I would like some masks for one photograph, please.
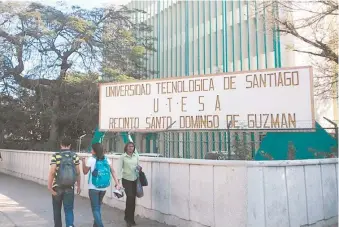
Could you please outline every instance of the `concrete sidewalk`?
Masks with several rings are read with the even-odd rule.
[[[53,221],[52,199],[50,194],[45,187],[35,183],[6,175],[0,173],[0,227],[50,227],[54,226]],[[76,196],[75,205],[75,227],[92,227],[93,223],[92,215],[89,201],[88,199]],[[124,215],[123,211],[104,205],[102,208],[102,213],[105,227],[125,227],[126,225],[123,219]],[[137,226],[144,227],[169,227],[167,225],[146,219],[137,217],[136,220]]]

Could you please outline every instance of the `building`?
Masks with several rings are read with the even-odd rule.
[[[284,47],[294,41],[287,37],[282,37],[270,22],[270,17],[265,11],[258,13],[258,4],[254,1],[181,1],[171,0],[169,1],[132,1],[126,5],[130,8],[137,8],[148,13],[136,13],[133,19],[137,22],[143,22],[153,27],[153,36],[157,39],[156,46],[157,52],[147,53],[148,58],[145,62],[148,69],[157,71],[156,75],[149,76],[150,79],[157,78],[179,77],[183,76],[211,74],[219,72],[230,72],[295,66],[297,55]],[[135,135],[137,139],[140,150],[147,152],[161,152],[167,157],[202,158],[207,152],[216,151],[244,150],[246,154],[241,155],[245,157],[255,151],[260,141],[261,133],[228,133],[224,131],[216,132],[174,132],[141,134]],[[114,147],[111,142],[107,142],[110,148]],[[121,145],[117,145],[116,149],[121,150]]]

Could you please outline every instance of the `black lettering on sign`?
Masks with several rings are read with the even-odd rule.
[[[146,117],[146,122],[147,126],[146,129],[165,129],[169,127],[172,123],[172,117],[168,116],[163,116],[159,117]]]
[[[204,111],[204,101],[203,103],[204,96],[199,96],[199,103],[201,106],[202,107],[198,110],[200,111]]]
[[[246,88],[256,88],[277,87],[298,86],[299,84],[299,75],[298,71],[286,71],[284,72],[280,72],[262,73],[258,73],[250,74],[246,76]]]
[[[106,97],[111,97],[130,96],[135,96],[150,95],[151,93],[151,85],[150,83],[147,83],[143,84],[130,84],[122,85],[106,86]]]
[[[292,128],[296,128],[296,114],[294,113],[277,113],[275,114],[248,114],[247,117],[248,124],[248,128],[255,129],[259,128],[260,129],[267,129]]]
[[[224,90],[227,90],[236,89],[235,82],[235,76],[225,76],[224,79]]]
[[[227,128],[228,126],[230,129],[233,128],[239,128],[238,119],[239,115],[226,115]]]
[[[139,117],[121,117],[119,118],[109,118],[109,129],[136,129],[140,127],[140,124]]]
[[[219,116],[217,115],[198,115],[196,116],[180,116],[180,123],[179,125],[181,129],[215,129],[219,128]]]
[[[181,111],[183,112],[187,112],[186,108],[185,110],[186,102],[187,97],[182,97],[181,100]]]
[[[166,99],[168,99],[168,108],[170,113],[172,109],[171,107],[173,106],[171,106],[172,102],[171,103],[172,99],[171,97]]]
[[[221,111],[220,102],[219,95],[217,95],[216,98],[215,107],[215,111]]]
[[[205,92],[209,91],[214,90],[214,83],[213,78],[194,78],[196,79],[182,80],[178,80],[168,81],[158,82],[156,83],[157,87],[157,90],[158,94],[167,94],[182,93],[195,92],[199,92],[203,91]]]
[[[153,109],[154,113],[157,113],[159,110],[159,98],[155,98],[153,104]]]

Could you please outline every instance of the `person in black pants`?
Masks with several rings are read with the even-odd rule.
[[[129,181],[125,179],[122,179],[122,183],[124,188],[125,188],[126,196],[127,196],[126,201],[125,218],[124,218],[126,222],[132,226],[136,224],[134,220],[135,209],[136,203],[136,181]]]
[[[139,160],[139,156],[135,148],[134,143],[130,142],[125,145],[124,150],[124,154],[120,157],[119,161],[118,178],[120,182],[121,180],[127,197],[126,201],[125,218],[124,218],[128,226],[135,226],[136,224],[134,218],[135,214],[136,192],[137,170]]]

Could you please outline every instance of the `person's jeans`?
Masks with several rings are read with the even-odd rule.
[[[57,194],[56,196],[52,196],[54,220],[55,227],[62,227],[61,212],[62,205],[64,207],[65,217],[66,227],[73,227],[74,225],[74,215],[73,211],[74,207],[74,189],[72,188],[61,188],[57,187],[53,189],[55,190]]]
[[[103,198],[106,192],[107,191],[102,191],[91,189],[89,189],[89,197],[91,202],[91,206],[94,219],[94,222],[93,227],[104,227],[101,216],[101,206]]]

